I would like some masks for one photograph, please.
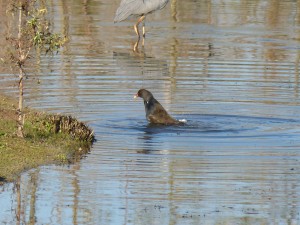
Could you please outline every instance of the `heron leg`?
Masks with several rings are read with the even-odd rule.
[[[134,29],[138,37],[138,41],[140,38],[140,36],[138,28],[138,23],[134,25]]]
[[[139,40],[140,38],[140,34],[138,28],[139,24],[145,19],[145,16],[144,15],[140,17],[137,22],[134,26],[134,29],[138,37]]]
[[[144,39],[146,34],[145,31],[145,20],[143,20],[143,37]]]

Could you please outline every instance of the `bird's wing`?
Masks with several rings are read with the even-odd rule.
[[[117,10],[114,20],[114,22],[118,22],[122,21],[126,19],[131,15],[145,15],[154,11],[157,10],[161,9],[165,7],[169,0],[122,0],[118,9]]]
[[[155,114],[163,116],[169,116],[169,114],[167,112],[159,102],[157,102],[156,106],[153,112],[153,114]]]
[[[163,122],[159,116],[155,115],[152,115],[152,114],[148,116],[148,119],[150,123],[157,124],[162,124]]]
[[[176,120],[172,118],[162,106],[159,102],[158,104],[154,111],[150,114],[148,116],[149,121],[152,123],[167,124],[171,124],[176,122]]]
[[[122,21],[126,19],[131,15],[139,15],[144,13],[145,9],[145,7],[144,0],[122,0],[118,9],[117,10],[114,20],[114,22],[118,22]]]
[[[149,12],[151,12],[157,10],[163,9],[169,1],[170,0],[143,0],[144,2],[147,6],[149,10]]]

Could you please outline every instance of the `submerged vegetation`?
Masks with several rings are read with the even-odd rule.
[[[16,103],[5,97],[0,95],[0,179],[0,183],[7,181],[14,181],[20,173],[25,170],[36,167],[40,165],[51,163],[69,163],[75,161],[88,152],[94,140],[93,131],[83,123],[70,116],[54,115],[47,114],[27,109],[23,110],[26,117],[24,128],[24,138],[17,137],[16,132],[16,120],[18,116]]]

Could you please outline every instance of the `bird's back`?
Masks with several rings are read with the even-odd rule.
[[[118,9],[117,10],[114,20],[114,22],[119,22],[124,20],[128,18],[129,16],[134,15],[145,15],[154,11],[157,10],[164,8],[166,4],[167,4],[169,0],[122,0]]]
[[[160,124],[170,125],[173,124],[179,124],[179,121],[178,121],[171,117],[168,113],[158,101],[154,98],[153,98],[148,102],[144,102],[145,106],[146,114],[146,118],[151,122],[149,123]]]

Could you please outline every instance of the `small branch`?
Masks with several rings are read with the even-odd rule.
[[[19,87],[20,85],[23,80],[24,76],[22,76],[21,78],[20,76],[19,83]]]
[[[29,47],[27,52],[24,57],[24,59],[27,59],[29,55],[31,48],[32,47]]]
[[[18,44],[19,50],[20,56],[22,52],[21,48],[22,50],[21,46],[22,48],[21,44],[22,32],[22,6],[19,6],[18,11],[19,9],[19,17],[18,32]]]

